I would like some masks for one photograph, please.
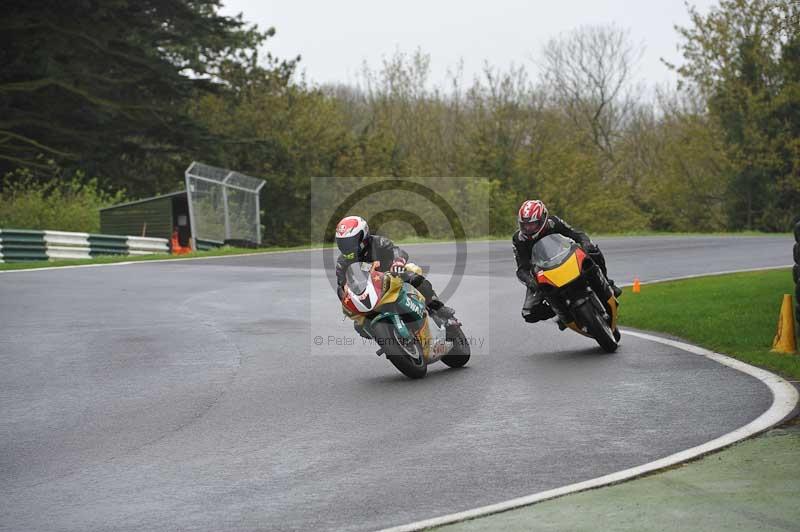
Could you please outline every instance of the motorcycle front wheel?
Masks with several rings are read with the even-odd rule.
[[[609,353],[615,352],[618,348],[618,344],[611,327],[591,302],[588,300],[573,310],[573,311],[579,323],[585,326],[588,332],[597,342],[603,350]]]
[[[402,373],[406,376],[413,379],[417,379],[425,377],[427,370],[427,363],[424,358],[423,350],[421,345],[417,339],[413,337],[409,339],[404,338],[398,333],[396,328],[386,323],[381,323],[381,338],[386,338],[384,349],[387,359]]]

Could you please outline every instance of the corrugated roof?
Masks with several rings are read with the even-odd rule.
[[[186,190],[161,195],[143,199],[137,200],[132,201],[111,206],[99,209],[99,211],[107,210],[148,202],[165,198],[178,196],[181,195],[186,195]]]

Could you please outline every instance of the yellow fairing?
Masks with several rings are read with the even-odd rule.
[[[381,298],[378,306],[396,301],[400,291],[403,286],[404,282],[399,276],[391,275],[384,275],[384,292]],[[388,287],[387,284],[387,278],[388,280]]]
[[[574,321],[567,324],[566,325],[567,327],[576,332],[584,336],[588,337],[592,337],[577,326],[576,322],[574,322]]]
[[[618,302],[614,296],[608,299],[608,305],[611,310],[611,319],[612,317],[611,327],[612,331],[616,330],[617,328],[618,306]]]
[[[580,274],[580,269],[577,257],[574,253],[569,259],[560,266],[551,270],[543,271],[544,276],[554,285],[557,287],[561,287],[566,285],[576,279]]]
[[[417,331],[417,336],[423,349],[423,355],[425,360],[430,362],[430,354],[431,338],[428,323],[428,319],[427,314],[426,316],[418,332]]]

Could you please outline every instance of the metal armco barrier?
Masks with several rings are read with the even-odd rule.
[[[0,262],[22,262],[55,259],[84,259],[104,255],[143,255],[155,253],[169,253],[169,245],[167,239],[106,235],[72,232],[0,229]]]
[[[170,251],[169,241],[167,239],[144,237],[127,237],[128,255],[143,255],[155,253],[169,253]]]
[[[123,236],[105,235],[89,235],[90,253],[91,256],[108,255],[126,255],[128,250],[127,245],[127,237]]]
[[[3,255],[4,262],[19,262],[24,261],[47,260],[46,247],[43,231],[21,230],[0,230],[0,251]]]
[[[88,233],[75,233],[55,231],[44,231],[44,238],[47,250],[48,258],[67,259],[85,259],[90,258],[89,249]]]

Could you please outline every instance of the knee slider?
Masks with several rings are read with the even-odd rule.
[[[523,312],[522,316],[525,322],[530,323],[536,323],[536,322],[540,321],[536,316],[531,313],[527,313]]]

